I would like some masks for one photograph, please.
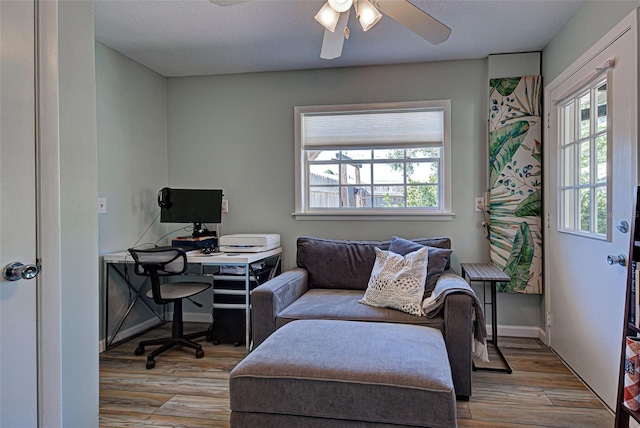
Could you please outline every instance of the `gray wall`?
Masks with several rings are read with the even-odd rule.
[[[160,213],[156,201],[158,190],[167,185],[167,151],[166,78],[101,44],[95,43],[96,72],[97,114],[99,119],[97,128],[98,152],[98,195],[107,199],[107,213],[98,215],[99,231],[99,255],[126,250],[135,245],[154,244],[165,232],[166,227],[155,218]],[[109,285],[109,306],[110,332],[114,331],[121,317],[126,310],[131,297],[126,285],[117,275],[111,275]],[[154,321],[152,313],[139,302],[121,328],[122,333],[141,324],[146,321]],[[100,336],[104,341],[104,325],[100,325]],[[104,323],[104,315],[99,320]],[[102,284],[103,293],[106,284]]]
[[[415,65],[351,68],[292,72],[264,73],[168,79],[168,120],[169,182],[171,186],[221,187],[229,200],[230,212],[223,217],[222,233],[269,232],[281,234],[285,255],[285,267],[292,267],[295,262],[295,239],[304,234],[347,239],[357,238],[386,239],[395,234],[407,237],[445,235],[451,235],[460,261],[484,256],[487,248],[479,227],[480,216],[473,211],[473,198],[485,191],[480,180],[486,172],[484,146],[487,74],[485,61],[462,61]],[[297,221],[290,215],[294,210],[294,140],[293,107],[297,105],[310,105],[439,99],[452,98],[453,206],[456,218],[451,222],[407,221]]]
[[[285,269],[295,265],[295,239],[301,235],[349,239],[390,239],[394,234],[404,238],[449,235],[453,243],[453,267],[459,271],[459,262],[488,262],[489,248],[480,228],[481,216],[473,207],[474,197],[483,195],[486,189],[487,163],[486,136],[488,72],[486,59],[405,65],[177,78],[168,78],[168,134],[169,184],[174,187],[184,186],[222,188],[229,201],[229,214],[224,214],[221,233],[279,233],[282,239]],[[456,215],[452,221],[346,221],[296,220],[290,215],[294,210],[294,139],[293,106],[427,100],[452,99],[452,152],[453,210]],[[508,296],[509,304],[500,307],[499,324],[537,327],[539,323],[539,296],[519,296]]]
[[[640,5],[640,1],[586,1],[545,48],[543,52],[543,73],[545,84],[549,83],[577,59],[589,48],[632,11]]]
[[[60,157],[60,200],[61,272],[62,386],[61,403],[63,411],[62,427],[81,427],[98,426],[99,367],[97,350],[98,334],[98,261],[96,255],[98,251],[98,226],[96,213],[97,179],[96,113],[94,51],[93,2],[60,1],[58,10],[59,62],[59,125]]]
[[[99,244],[100,254],[121,251],[133,245],[153,221],[159,211],[156,200],[158,190],[167,184],[167,151],[166,78],[101,44],[96,42],[96,71],[98,131],[98,197],[107,198],[107,214],[99,214]],[[165,228],[157,220],[138,244],[153,243],[164,233]]]

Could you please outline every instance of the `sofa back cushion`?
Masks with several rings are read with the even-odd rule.
[[[366,290],[371,273],[376,258],[375,247],[388,251],[391,241],[358,241],[336,240],[302,236],[297,241],[297,266],[308,271],[309,288],[348,289]],[[450,239],[446,237],[424,238],[410,240],[422,245],[448,249],[451,245]]]

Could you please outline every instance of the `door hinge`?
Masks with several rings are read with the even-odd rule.
[[[551,327],[551,325],[552,317],[550,312],[547,313],[546,325],[547,327]]]

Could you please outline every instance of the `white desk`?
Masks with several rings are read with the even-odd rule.
[[[105,350],[115,346],[135,336],[125,338],[115,343],[112,343],[138,299],[150,309],[160,322],[151,328],[154,328],[165,322],[164,315],[157,312],[142,295],[142,286],[137,289],[117,267],[121,265],[135,263],[127,251],[103,255],[103,276],[104,300],[103,311]],[[245,320],[246,324],[245,335],[247,350],[249,350],[251,338],[250,297],[250,281],[255,278],[251,265],[277,255],[277,262],[273,272],[277,270],[282,250],[279,246],[278,248],[267,251],[254,253],[222,253],[210,255],[203,254],[198,250],[187,252],[187,260],[189,265],[197,265],[201,267],[199,275],[204,276],[211,276],[203,272],[203,266],[244,266],[245,298],[245,304],[241,306],[245,309]],[[126,311],[118,321],[113,333],[109,331],[109,297],[108,293],[109,277],[112,271],[117,273],[126,283],[130,290],[135,293],[134,299],[130,302]]]

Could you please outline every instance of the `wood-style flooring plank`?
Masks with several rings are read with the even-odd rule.
[[[506,402],[517,405],[553,405],[550,399],[542,388],[536,387],[517,385],[507,385],[501,384],[477,382],[473,384],[473,393],[472,397],[474,403],[479,402],[493,403],[498,404]]]
[[[477,420],[495,423],[514,423],[537,426],[563,428],[600,428],[613,426],[613,417],[605,408],[596,409],[572,407],[543,406],[531,405],[526,406],[503,403],[499,406],[493,403],[470,402],[469,406],[473,420]]]
[[[156,358],[156,367],[148,371],[145,367],[146,357],[133,355],[139,340],[171,335],[169,323],[134,340],[120,345],[100,355],[100,427],[181,427],[194,428],[213,427],[228,428],[230,416],[228,382],[231,369],[246,356],[246,348],[224,344],[217,346],[202,340],[205,357],[196,360],[191,350],[173,350]],[[499,337],[500,348],[515,371],[511,374],[485,371],[473,371],[473,394],[470,401],[457,401],[458,427],[463,428],[599,428],[613,426],[613,416],[553,352],[537,339]],[[188,326],[191,332],[201,330],[203,325],[193,323]]]
[[[101,389],[100,394],[100,410],[106,412],[120,412],[124,413],[131,412],[137,413],[150,414],[156,411],[173,398],[173,394],[163,394],[151,392],[130,391],[112,390]]]
[[[210,397],[198,397],[183,395],[176,395],[161,406],[153,415],[159,415],[176,416],[192,418],[201,418],[213,421],[217,421],[228,422],[230,412],[228,400],[221,400]]]

